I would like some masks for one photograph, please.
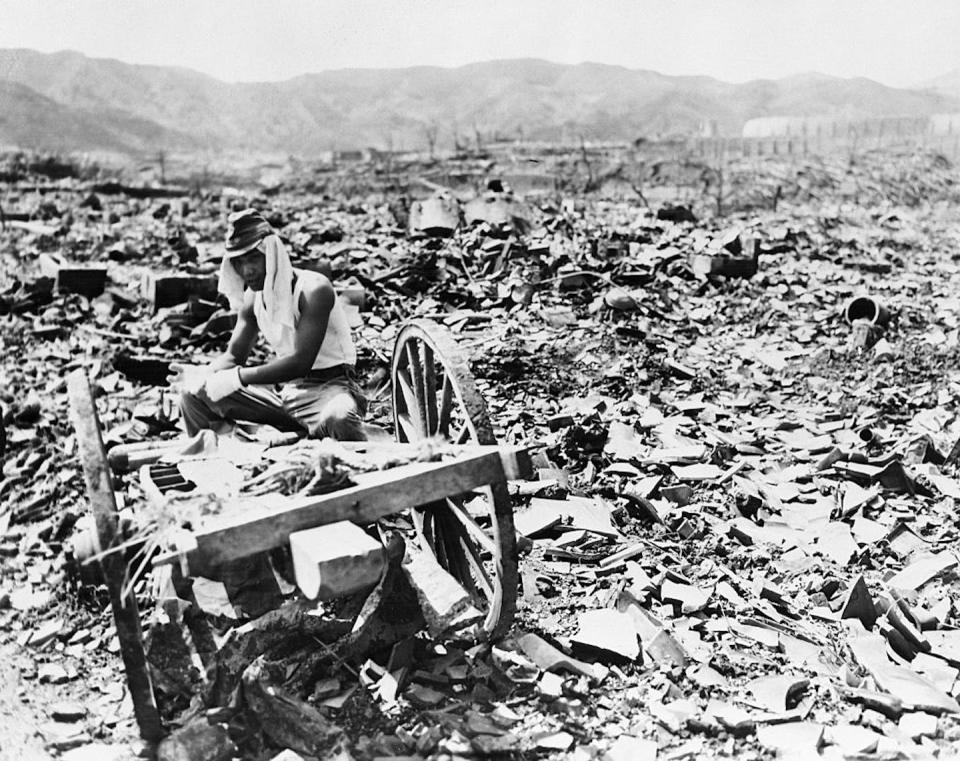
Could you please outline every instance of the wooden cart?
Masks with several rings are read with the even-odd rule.
[[[418,543],[471,594],[475,605],[484,613],[483,632],[492,639],[505,633],[513,619],[518,584],[515,529],[506,481],[527,476],[530,463],[522,447],[497,447],[484,402],[461,351],[448,331],[428,320],[414,320],[403,327],[395,342],[391,371],[393,411],[397,440],[411,443],[437,435],[464,446],[463,454],[444,462],[415,463],[355,477],[353,486],[320,496],[294,498],[278,495],[260,510],[244,511],[239,517],[219,516],[194,530],[182,550],[193,574],[285,544],[293,532],[344,520],[365,524],[409,509]],[[156,741],[163,735],[145,654],[140,618],[134,593],[123,586],[129,570],[123,552],[105,552],[123,540],[111,478],[91,390],[84,371],[78,369],[67,378],[71,408],[95,529],[96,552],[109,593],[128,684],[140,732],[145,740]],[[485,515],[477,517],[477,503],[485,504]],[[463,504],[470,498],[471,511]]]

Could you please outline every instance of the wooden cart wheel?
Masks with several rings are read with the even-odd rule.
[[[142,739],[155,743],[162,737],[162,728],[147,664],[136,597],[132,589],[124,594],[124,581],[127,571],[126,555],[122,552],[112,552],[103,556],[100,561],[109,593],[122,658],[136,718]],[[111,478],[93,398],[85,373],[81,368],[68,375],[68,392],[73,423],[95,527],[95,544],[98,552],[115,546],[118,533],[118,515]]]
[[[515,611],[518,582],[516,539],[511,501],[503,480],[471,493],[457,496],[412,510],[420,547],[431,552],[442,566],[462,584],[485,614],[484,629],[491,638],[502,637],[511,625]],[[462,352],[450,332],[427,319],[408,322],[397,337],[394,348],[391,377],[395,428],[398,442],[410,442],[438,435],[458,444],[496,445],[486,406]]]

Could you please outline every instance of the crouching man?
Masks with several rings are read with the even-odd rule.
[[[352,376],[357,357],[346,315],[328,278],[321,274],[293,268],[286,247],[263,216],[252,208],[230,215],[225,254],[221,266],[219,288],[239,315],[226,352],[206,367],[171,364],[170,383],[181,389],[180,408],[186,434],[193,435],[203,428],[227,433],[238,420],[269,425],[284,431],[305,431],[310,438],[328,436],[341,440],[363,440],[366,401]],[[261,332],[276,356],[265,364],[248,366],[246,362]]]

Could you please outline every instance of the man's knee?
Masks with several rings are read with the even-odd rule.
[[[216,428],[216,424],[222,419],[202,390],[198,393],[183,391],[179,397],[179,406],[181,418],[186,432],[191,435],[200,430]]]
[[[188,391],[182,391],[179,397],[179,407],[182,419],[191,419],[203,414],[208,409],[207,406],[199,395]]]
[[[194,393],[187,391],[182,391],[179,397],[179,405],[181,412],[197,410],[206,406],[199,394]]]
[[[356,402],[349,393],[339,394],[324,405],[318,420],[318,430],[310,433],[314,435],[325,435],[341,441],[352,441],[363,440],[365,436],[363,430],[362,419],[358,411]]]

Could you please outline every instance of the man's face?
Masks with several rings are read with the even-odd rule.
[[[258,247],[239,256],[229,259],[235,270],[242,278],[246,287],[254,291],[263,291],[266,273],[265,255]]]

